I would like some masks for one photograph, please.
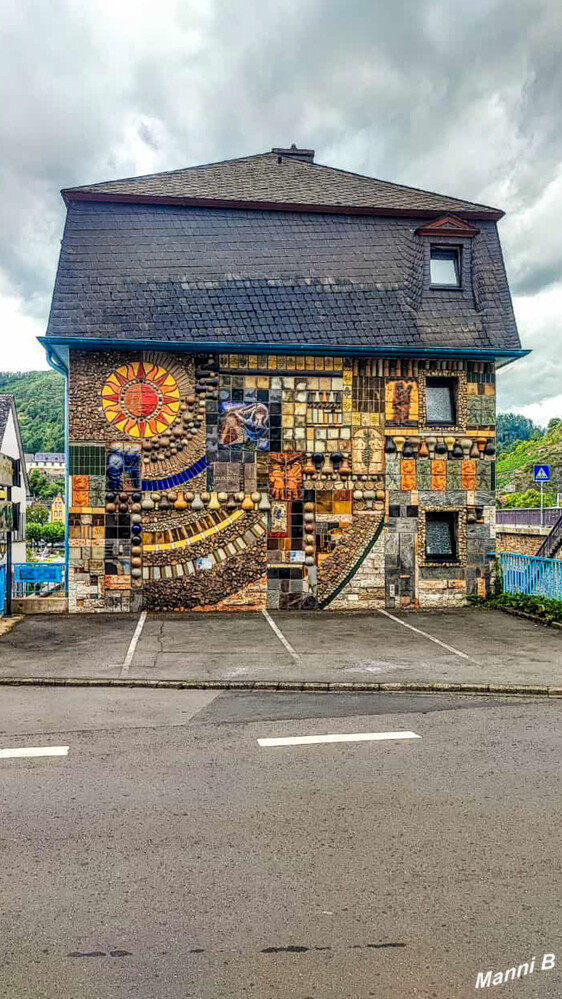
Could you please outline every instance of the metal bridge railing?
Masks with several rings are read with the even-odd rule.
[[[64,592],[65,582],[65,563],[15,563],[13,567],[12,586],[12,595],[15,599],[30,596],[46,596],[56,593]]]
[[[518,593],[562,600],[562,559],[552,559],[521,555],[513,553],[495,553],[500,564],[503,592],[510,593]]]
[[[540,508],[505,508],[496,510],[496,522],[498,526],[519,526],[526,527],[541,526],[541,513]],[[546,507],[543,512],[543,526],[552,527],[562,515],[562,509],[558,507]]]

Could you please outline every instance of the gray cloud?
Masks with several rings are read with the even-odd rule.
[[[18,296],[26,313],[46,319],[65,213],[58,192],[61,187],[243,155],[294,141],[315,147],[320,162],[503,207],[508,213],[501,230],[514,295],[533,299],[540,315],[545,294],[558,290],[562,317],[562,225],[562,131],[558,125],[562,82],[562,9],[558,0],[473,0],[469,5],[447,0],[356,0],[350,5],[332,0],[172,0],[96,0],[87,6],[68,0],[5,0],[1,28],[0,90],[2,94],[0,184],[0,290]],[[532,340],[535,353],[524,374],[505,373],[506,400],[521,399],[521,406],[548,392],[556,395],[562,374],[562,322],[548,309],[548,334],[525,307],[521,312],[521,335]]]

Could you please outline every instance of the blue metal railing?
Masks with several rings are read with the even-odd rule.
[[[29,596],[47,596],[54,593],[64,592],[65,580],[65,565],[63,561],[59,563],[17,563],[13,564],[12,593],[13,597],[18,598]]]
[[[0,617],[5,613],[6,599],[6,579],[7,575],[6,570],[6,566],[2,565],[0,568]]]
[[[503,591],[507,593],[520,593],[562,600],[562,559],[539,558],[511,553],[497,553],[496,556],[500,563]]]

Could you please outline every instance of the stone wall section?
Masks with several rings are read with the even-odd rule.
[[[539,529],[512,527],[501,527],[496,529],[496,550],[499,552],[513,553],[522,555],[535,556],[540,548],[549,532],[548,528]]]
[[[384,570],[385,534],[384,529],[350,581],[329,605],[329,610],[375,610],[385,607],[385,579]]]

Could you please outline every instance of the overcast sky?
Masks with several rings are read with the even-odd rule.
[[[562,0],[288,0],[31,0],[3,0],[0,24],[0,339],[0,370],[24,370],[47,366],[34,337],[44,333],[64,222],[60,188],[262,152],[292,142],[316,149],[317,162],[501,207],[507,213],[500,230],[523,346],[534,349],[531,358],[515,364],[500,376],[500,408],[521,411],[543,423],[562,409]]]

